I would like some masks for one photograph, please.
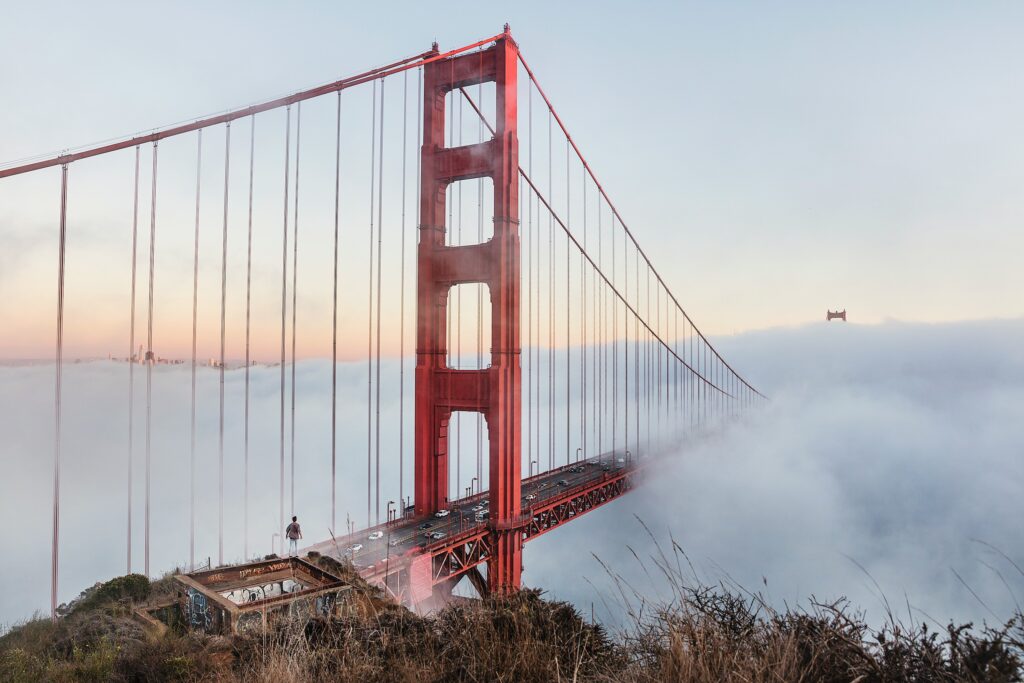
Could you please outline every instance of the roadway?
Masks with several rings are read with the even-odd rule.
[[[476,529],[484,530],[488,522],[487,517],[479,519],[478,514],[488,514],[488,491],[451,502],[447,515],[424,517],[409,517],[310,546],[303,552],[314,551],[340,559],[350,559],[357,570],[366,570],[383,562],[400,560],[446,538]],[[532,508],[540,507],[569,489],[602,479],[607,473],[619,471],[627,467],[622,454],[605,453],[598,457],[579,461],[523,480],[521,484],[521,507],[524,512]]]

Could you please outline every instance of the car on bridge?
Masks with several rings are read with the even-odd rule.
[[[442,518],[446,517],[450,514],[450,510],[446,509],[440,509],[434,513],[434,516],[438,518]]]
[[[378,531],[373,532],[369,534],[368,539],[372,541],[373,540],[377,540],[382,539],[384,535],[383,531]]]

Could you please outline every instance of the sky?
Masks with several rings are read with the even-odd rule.
[[[1022,201],[1019,188],[1024,177],[1024,99],[1020,71],[1024,48],[1018,39],[1024,11],[1018,3],[724,3],[519,3],[499,9],[477,3],[367,5],[244,3],[150,5],[42,3],[10,7],[0,43],[8,104],[0,114],[0,159],[12,160],[143,131],[319,84],[426,49],[434,39],[447,49],[499,32],[505,21],[628,225],[699,326],[717,335],[820,319],[828,308],[846,308],[854,320],[944,321],[1021,316]],[[71,167],[67,342],[72,353],[97,357],[126,348],[133,153]],[[52,349],[58,172],[0,182],[0,232],[7,247],[0,259],[1,314],[20,331],[1,342],[0,355],[9,358],[49,356]],[[157,349],[179,357],[187,347],[195,143],[191,137],[162,147],[156,287]],[[299,355],[322,358],[328,351],[331,148],[331,101],[306,106],[299,310],[306,327]],[[258,341],[273,339],[278,304],[281,112],[264,116],[258,124],[254,320]],[[343,240],[349,235],[353,265],[343,268],[346,334],[362,318],[365,254],[370,93],[350,91],[344,97]],[[208,131],[204,149],[200,290],[201,356],[216,350],[223,130]],[[386,197],[387,275],[398,275],[398,79],[389,81]],[[235,125],[230,245],[243,241],[247,124]],[[229,250],[228,354],[240,355],[244,276],[240,250]],[[142,154],[141,249],[146,249],[149,150]],[[355,358],[364,340],[354,332],[340,340],[341,353]],[[407,194],[407,272],[411,273],[413,201]],[[399,286],[389,277],[384,287],[388,305],[398,307]],[[269,340],[259,353],[271,357],[275,347]],[[416,158],[407,150],[409,180]]]
[[[499,9],[483,4],[201,3],[25,3],[7,8],[1,31],[0,163],[145,131],[326,83],[431,47],[452,48],[499,32],[505,22],[622,216],[685,308],[743,374],[774,398],[768,410],[717,442],[692,449],[673,482],[708,481],[682,498],[674,490],[616,508],[615,520],[660,514],[684,520],[670,527],[713,578],[718,564],[750,586],[764,575],[783,597],[852,592],[863,605],[874,599],[844,555],[857,558],[893,597],[905,590],[930,614],[974,617],[987,614],[947,571],[952,566],[982,595],[1007,604],[999,577],[978,560],[1012,574],[971,538],[986,539],[1020,562],[1020,472],[1021,336],[1024,236],[1024,90],[1022,82],[1024,6],[1014,2],[920,3],[520,3]],[[127,354],[134,154],[130,152],[71,166],[65,334],[68,358]],[[69,523],[62,600],[84,584],[122,571],[123,500],[94,494],[123,479],[124,366],[82,364],[67,369],[69,501]],[[334,105],[328,97],[303,108],[300,280],[297,296],[304,446],[322,458],[330,339]],[[0,181],[0,359],[51,358],[54,350],[58,171]],[[3,581],[27,575],[25,590],[0,606],[0,621],[20,618],[46,604],[46,555],[52,368],[0,366],[6,476],[0,510],[5,519],[28,519],[15,533],[26,563]],[[368,271],[373,93],[364,88],[343,94],[340,351],[353,391],[345,430],[363,434]],[[387,80],[384,203],[384,351],[390,365],[413,348],[413,233],[415,188],[415,109],[416,78]],[[180,358],[189,355],[197,142],[192,136],[161,145],[154,334],[157,353]],[[279,339],[284,112],[274,112],[256,122],[252,321],[254,358],[274,361]],[[225,131],[203,134],[201,176],[198,356],[218,355]],[[179,367],[157,373],[157,466],[166,511],[154,523],[167,540],[153,564],[164,569],[183,559],[180,513],[188,384]],[[250,122],[240,122],[232,131],[226,327],[229,359],[243,353],[245,204]],[[527,556],[527,582],[589,605],[580,576],[559,577],[558,547],[577,547],[573,530],[540,539]],[[273,368],[259,368],[255,382],[265,487],[273,488],[277,377]],[[136,347],[145,334],[151,155],[141,150]],[[466,186],[451,225],[453,243],[468,243],[489,231],[486,186]],[[520,94],[520,152],[535,151],[537,178],[546,180],[546,122],[535,95],[533,117],[524,115]],[[239,375],[230,373],[229,443],[238,444]],[[598,511],[573,525],[590,543],[613,515]],[[641,532],[626,522],[607,535],[609,557]],[[557,183],[565,151],[555,144],[552,200],[573,207]],[[851,324],[822,326],[826,309],[846,308]],[[476,292],[467,293],[463,331],[475,328]],[[201,392],[209,408],[216,375],[204,371]],[[250,543],[262,543],[268,521],[253,520]],[[202,439],[212,439],[216,412],[203,413]],[[525,225],[535,246],[548,235],[539,223]],[[458,125],[469,143],[480,134],[472,120]],[[597,564],[581,573],[599,584]],[[324,488],[311,469],[306,484]]]

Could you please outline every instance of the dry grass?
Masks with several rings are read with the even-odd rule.
[[[996,627],[953,624],[939,630],[922,623],[906,626],[892,615],[880,629],[873,629],[846,602],[812,603],[808,608],[776,611],[760,596],[726,580],[715,587],[700,585],[677,545],[667,556],[657,548],[653,570],[662,574],[673,593],[664,603],[654,606],[613,574],[623,606],[634,618],[627,630],[609,636],[600,625],[589,623],[571,605],[547,600],[537,591],[524,591],[505,599],[457,602],[426,618],[388,604],[369,586],[357,585],[368,597],[367,607],[351,618],[287,623],[264,635],[228,638],[168,633],[158,638],[147,634],[129,617],[129,608],[138,595],[160,592],[160,586],[141,588],[136,580],[97,587],[56,624],[37,619],[18,626],[0,639],[0,681],[249,681],[281,683],[315,681],[586,681],[640,683],[667,681],[702,683],[730,681],[749,683],[803,681],[882,683],[893,681],[1021,681],[1024,674],[1024,616],[1020,613]]]

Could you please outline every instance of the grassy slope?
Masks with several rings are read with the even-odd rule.
[[[167,590],[167,579],[151,583],[139,575],[119,578],[88,590],[56,624],[39,618],[20,625],[0,639],[0,681],[335,681],[799,681],[1020,681],[1024,675],[1024,629],[1021,615],[994,629],[951,625],[940,632],[919,624],[908,629],[892,618],[882,631],[873,631],[843,603],[815,604],[807,610],[773,611],[755,594],[687,585],[678,580],[674,600],[637,618],[628,632],[611,636],[598,625],[588,624],[571,605],[545,600],[538,591],[526,591],[507,599],[456,603],[426,618],[392,605],[342,567],[324,567],[346,573],[366,599],[358,617],[285,624],[264,636],[227,638],[169,632],[159,637],[148,633],[130,616],[133,605],[159,596]]]

